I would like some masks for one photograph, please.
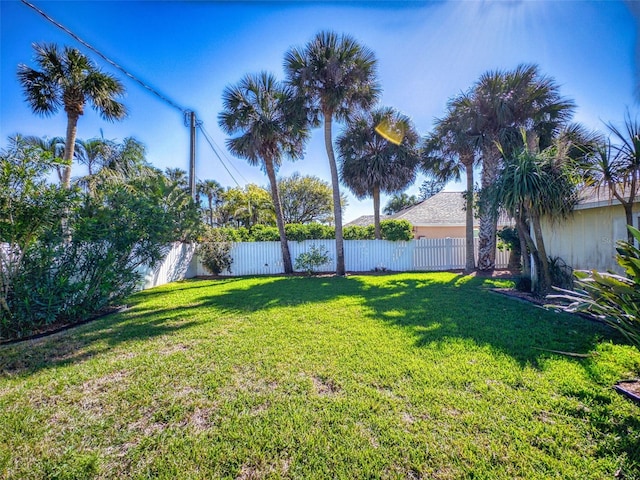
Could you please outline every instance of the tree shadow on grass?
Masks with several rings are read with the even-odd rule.
[[[489,291],[493,280],[459,275],[450,281],[436,283],[413,279],[391,279],[381,287],[369,286],[366,300],[374,318],[409,329],[414,333],[417,346],[433,345],[448,339],[457,338],[468,340],[478,345],[489,345],[509,355],[521,363],[536,366],[541,355],[548,356],[551,350],[583,354],[588,354],[602,338],[622,341],[621,337],[613,330],[602,324],[588,321],[502,296]]]
[[[0,375],[27,372],[83,361],[123,343],[141,341],[168,334],[190,327],[204,320],[193,320],[198,309],[214,307],[218,313],[246,313],[290,306],[308,305],[311,311],[319,304],[344,297],[360,299],[370,318],[407,329],[415,336],[416,345],[437,347],[455,338],[479,346],[487,345],[514,358],[522,365],[538,366],[540,358],[547,358],[552,350],[588,354],[602,338],[623,341],[618,334],[604,325],[547,310],[488,292],[492,280],[446,273],[425,276],[418,274],[336,277],[260,277],[258,282],[246,277],[215,280],[187,281],[178,286],[148,290],[133,295],[128,302],[133,308],[49,337],[19,344],[0,347]],[[176,304],[175,300],[162,301],[168,295],[197,291],[203,294],[189,296],[189,304]]]
[[[310,310],[316,305],[342,297],[358,297],[369,310],[368,317],[410,330],[415,337],[417,346],[435,345],[453,339],[468,341],[480,346],[487,345],[513,357],[522,365],[538,366],[539,359],[548,357],[552,350],[588,355],[602,338],[623,342],[622,338],[607,326],[511,299],[488,291],[496,283],[491,279],[443,273],[430,276],[402,275],[370,277],[355,276],[345,277],[274,277],[258,282],[246,282],[198,297],[197,302],[228,312],[246,313],[268,309],[309,304]]]
[[[10,345],[0,346],[0,379],[4,376],[29,375],[41,370],[69,365],[85,361],[110,350],[121,344],[142,341],[174,333],[192,326],[199,322],[187,320],[186,310],[198,308],[194,305],[187,309],[181,307],[147,310],[134,309],[105,316],[94,321],[47,336]]]

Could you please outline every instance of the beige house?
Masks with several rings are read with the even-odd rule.
[[[543,222],[543,235],[547,252],[550,257],[560,257],[569,265],[575,269],[606,271],[611,270],[621,272],[615,261],[615,248],[617,240],[627,240],[626,220],[623,207],[617,200],[613,199],[606,189],[585,189],[580,202],[574,209],[572,216],[565,220],[554,223],[547,221]],[[640,198],[635,201],[634,212],[634,226],[640,227]]]
[[[409,221],[413,227],[414,238],[418,239],[425,238],[464,238],[466,234],[466,221],[465,200],[462,192],[441,192],[415,205],[390,216],[381,216],[381,219],[403,219]],[[373,215],[365,215],[345,225],[356,225],[365,226],[373,224]],[[508,218],[500,216],[498,228],[511,224]],[[478,219],[474,219],[474,237],[478,232]]]

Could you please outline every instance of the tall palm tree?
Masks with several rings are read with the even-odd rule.
[[[640,195],[640,124],[637,119],[632,119],[627,111],[623,128],[621,129],[610,123],[606,124],[613,137],[613,142],[609,140],[602,141],[593,154],[587,157],[583,167],[587,183],[593,185],[597,188],[607,188],[613,197],[617,199],[624,208],[627,225],[633,226],[633,206]],[[627,228],[628,242],[633,243],[635,238]]]
[[[236,136],[227,140],[227,146],[234,155],[244,158],[252,165],[260,164],[268,176],[273,204],[275,209],[276,222],[280,238],[283,262],[285,273],[293,273],[293,267],[287,241],[276,175],[276,170],[281,165],[283,156],[295,160],[302,157],[305,142],[308,137],[307,121],[304,110],[296,107],[292,89],[278,81],[272,74],[264,72],[257,75],[247,75],[235,86],[227,87],[223,93],[223,110],[219,115],[219,124],[225,133]]]
[[[508,154],[516,152],[521,146],[520,128],[524,128],[527,133],[528,148],[533,151],[539,151],[550,145],[554,136],[558,131],[571,117],[576,105],[570,100],[561,97],[558,85],[549,77],[541,75],[536,65],[521,65],[512,71],[491,71],[483,74],[473,88],[471,94],[473,106],[473,126],[471,132],[479,142],[482,162],[481,189],[486,192],[497,180],[502,156],[499,146]],[[484,195],[480,196],[480,221],[478,269],[483,270],[493,270],[495,263],[496,238],[498,213],[490,201],[483,201]]]
[[[284,66],[288,81],[296,90],[300,98],[306,101],[311,118],[316,119],[322,117],[324,124],[324,140],[330,168],[333,192],[334,215],[336,238],[336,274],[342,276],[346,274],[345,268],[342,226],[342,213],[338,171],[333,147],[332,132],[333,120],[346,120],[354,109],[361,108],[367,109],[375,104],[380,90],[376,78],[376,58],[372,51],[361,45],[352,37],[345,35],[338,36],[335,32],[324,31],[319,33],[303,48],[292,48],[285,56]]]
[[[23,64],[18,65],[18,77],[28,102],[35,114],[46,116],[55,114],[62,106],[67,114],[67,124],[64,159],[67,163],[63,172],[62,185],[68,189],[71,185],[71,165],[74,154],[78,119],[83,113],[87,102],[107,121],[119,120],[126,116],[126,108],[116,99],[124,94],[124,87],[116,78],[99,70],[91,60],[76,49],[65,46],[61,52],[55,44],[33,44],[36,55],[35,59],[40,71]]]
[[[466,178],[465,205],[466,212],[465,269],[467,273],[475,270],[474,235],[474,167],[478,161],[478,142],[476,137],[470,134],[473,118],[473,104],[468,94],[462,94],[449,101],[445,118],[436,120],[434,130],[425,139],[422,152],[423,156],[422,168],[426,174],[443,181],[460,180],[463,170]]]
[[[374,212],[375,238],[381,239],[380,222],[380,193],[397,193],[415,181],[419,157],[417,146],[419,137],[410,119],[392,108],[383,107],[370,112],[365,112],[358,114],[348,122],[345,130],[337,139],[340,160],[340,179],[360,199],[368,197],[373,198]],[[375,131],[376,127],[384,122],[393,125],[404,133],[399,145],[384,138]]]
[[[207,200],[208,209],[207,210],[209,224],[212,228],[214,225],[214,209],[221,200],[221,197],[224,190],[220,183],[215,180],[209,179],[198,181],[196,186],[198,195],[204,195]]]

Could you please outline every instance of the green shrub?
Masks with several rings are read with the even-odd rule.
[[[330,226],[317,223],[307,224],[286,224],[285,229],[286,236],[289,241],[297,241],[331,239],[335,239],[335,228]],[[279,241],[279,234],[276,227],[257,224],[248,229],[244,227],[235,228],[229,227],[222,228],[226,233],[229,240],[235,242]],[[411,224],[405,220],[385,220],[381,222],[381,238],[392,241],[411,240],[413,236]],[[371,240],[375,238],[373,225],[367,226],[348,226],[343,229],[343,239],[348,240]]]
[[[315,222],[314,223],[304,224],[288,224],[285,228],[288,239],[296,241],[312,240],[331,239],[335,238],[335,228]]]
[[[285,227],[285,231],[287,239],[291,241],[298,241],[298,242],[306,240],[308,235],[308,230],[307,225],[301,224],[287,224]]]
[[[316,269],[330,262],[331,259],[326,248],[323,246],[317,247],[315,244],[310,247],[309,251],[301,254],[295,259],[295,269],[298,270],[304,271],[309,275],[315,274]]]
[[[312,223],[305,225],[308,229],[307,240],[333,239],[335,239],[335,228],[330,226],[318,223]]]
[[[412,225],[406,220],[384,220],[380,222],[381,234],[382,238],[391,241],[407,241],[413,239],[413,232]]]
[[[573,289],[574,283],[574,273],[572,267],[566,264],[566,263],[562,258],[555,256],[557,257],[549,257],[548,263],[551,276],[552,284],[553,286],[569,290]]]
[[[0,338],[18,338],[43,329],[52,324],[77,323],[107,307],[115,304],[140,287],[142,266],[154,267],[166,254],[168,244],[177,239],[188,239],[198,223],[198,212],[188,193],[158,174],[103,184],[91,195],[50,185],[46,179],[55,166],[47,157],[16,140],[9,150],[0,154],[0,219],[0,244],[4,250],[0,254]],[[71,239],[63,237],[62,218],[72,233]]]
[[[198,243],[196,254],[204,267],[210,274],[218,275],[226,269],[231,273],[232,258],[230,254],[232,245],[228,238],[226,229],[214,228],[209,227]]]
[[[280,241],[280,236],[277,227],[272,226],[268,226],[260,224],[253,225],[250,230],[250,237],[253,239],[251,240],[257,242],[270,241]]]
[[[343,238],[346,240],[371,240],[375,238],[374,225],[367,226],[363,226],[353,225],[352,226],[348,226],[343,229]]]
[[[233,242],[245,242],[252,241],[248,228],[242,226],[237,228],[229,227],[221,227],[217,229],[224,234],[228,241]]]
[[[640,251],[634,244],[623,241],[618,241],[616,261],[625,271],[628,277],[607,273],[580,271],[575,271],[577,291],[561,290],[564,294],[548,296],[551,298],[562,299],[570,303],[557,308],[570,312],[584,312],[592,315],[600,319],[621,333],[631,342],[640,348]],[[640,231],[631,226],[627,226],[635,239],[640,243]]]

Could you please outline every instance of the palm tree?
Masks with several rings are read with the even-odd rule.
[[[61,137],[52,137],[52,138],[32,136],[28,136],[23,139],[27,144],[35,146],[50,154],[53,159],[63,159],[65,150],[65,140]],[[62,183],[62,178],[63,174],[60,164],[56,163],[56,169],[60,183]]]
[[[67,163],[63,173],[62,184],[68,190],[71,186],[71,165],[74,154],[78,119],[84,112],[85,105],[88,101],[102,118],[109,121],[121,119],[126,116],[126,108],[115,99],[124,94],[124,87],[116,78],[99,70],[90,59],[74,48],[65,47],[61,53],[55,44],[33,44],[36,55],[36,62],[40,70],[33,69],[23,64],[18,65],[18,77],[28,102],[35,114],[48,116],[56,113],[63,106],[67,116],[67,124],[64,159]]]
[[[200,180],[197,184],[197,191],[198,195],[203,195],[207,198],[208,207],[207,211],[208,215],[209,224],[212,228],[214,225],[214,209],[221,200],[221,196],[224,191],[223,187],[215,180],[207,179],[209,180]]]
[[[108,158],[113,147],[113,143],[103,138],[93,138],[88,140],[76,139],[75,158],[80,163],[87,166],[88,172],[88,176],[91,177],[106,160]]]
[[[358,108],[366,109],[374,105],[379,93],[379,87],[376,80],[376,58],[372,51],[361,45],[350,36],[324,31],[319,33],[303,48],[293,48],[286,53],[284,65],[288,82],[296,89],[298,96],[306,102],[311,117],[316,120],[321,116],[324,122],[324,140],[330,168],[333,192],[334,215],[336,238],[336,273],[341,276],[345,275],[345,268],[342,226],[342,213],[338,171],[333,148],[332,131],[333,120],[346,120],[351,112]]]
[[[78,180],[79,184],[84,186],[89,195],[95,195],[96,181],[96,173],[106,162],[111,155],[112,151],[115,146],[114,142],[105,139],[101,138],[93,138],[85,141],[80,139],[76,140],[75,157],[78,162],[87,166],[88,172],[86,176]]]
[[[449,101],[446,116],[442,119],[436,120],[433,132],[425,139],[423,149],[423,162],[422,167],[426,174],[442,181],[460,180],[463,170],[466,178],[465,205],[466,212],[465,271],[469,273],[475,269],[474,239],[474,167],[478,161],[478,143],[477,138],[470,134],[473,118],[473,105],[468,94],[462,94]]]
[[[493,71],[483,74],[474,87],[470,95],[473,106],[472,128],[470,132],[477,140],[480,148],[482,165],[480,207],[479,253],[478,266],[479,270],[492,270],[495,266],[496,235],[498,213],[490,201],[484,201],[482,191],[487,191],[497,180],[502,156],[500,149],[507,154],[512,154],[521,148],[522,137],[519,132],[522,127],[526,130],[529,150],[536,152],[550,145],[557,132],[572,116],[575,104],[571,101],[560,96],[558,85],[550,77],[542,76],[536,65],[521,65],[512,71]]]
[[[301,158],[305,142],[308,136],[307,124],[304,110],[295,107],[295,99],[291,88],[277,81],[272,74],[263,72],[257,75],[247,75],[235,86],[227,87],[223,93],[223,110],[219,115],[219,124],[225,133],[238,136],[227,140],[227,146],[234,155],[244,158],[252,165],[260,164],[268,176],[273,204],[280,238],[283,262],[285,273],[293,273],[293,267],[286,237],[276,174],[276,170],[280,165],[284,156],[294,160]]]
[[[567,155],[569,145],[560,141],[538,153],[531,151],[526,142],[526,133],[523,129],[522,133],[525,143],[521,150],[514,155],[504,155],[504,165],[497,180],[492,189],[498,204],[516,219],[519,232],[524,238],[527,248],[534,258],[537,275],[536,290],[540,293],[547,293],[552,284],[551,273],[541,228],[541,217],[546,216],[552,220],[565,218],[570,214],[577,202],[577,187],[569,168],[571,164]],[[526,226],[528,222],[532,225],[535,242],[531,237],[529,230]]]
[[[168,167],[165,170],[165,174],[166,178],[177,185],[177,186],[186,190],[189,188],[188,181],[187,173],[184,169]]]
[[[627,225],[633,226],[633,205],[637,200],[640,193],[640,124],[637,119],[632,120],[628,112],[627,113],[623,130],[608,122],[607,127],[613,135],[615,143],[610,140],[602,141],[595,150],[592,155],[588,156],[583,166],[585,176],[587,183],[599,188],[603,187],[609,190],[610,194],[620,202],[624,209]],[[627,228],[628,242],[633,243],[634,237]]]
[[[375,239],[381,239],[380,222],[380,192],[396,193],[404,189],[415,180],[419,157],[416,147],[419,137],[410,119],[391,108],[379,108],[374,111],[358,114],[348,122],[347,127],[337,140],[340,157],[340,179],[360,199],[368,197],[373,198],[374,212]],[[376,127],[384,122],[393,125],[404,133],[399,146],[375,132]]]
[[[92,196],[97,192],[98,188],[116,185],[122,186],[135,194],[135,189],[131,187],[130,180],[135,179],[139,180],[148,179],[153,182],[157,177],[162,175],[160,171],[148,163],[145,157],[145,145],[133,137],[127,137],[120,143],[110,140],[105,140],[103,155],[99,163],[94,164],[99,168],[91,175],[80,179],[78,183],[87,185]]]

